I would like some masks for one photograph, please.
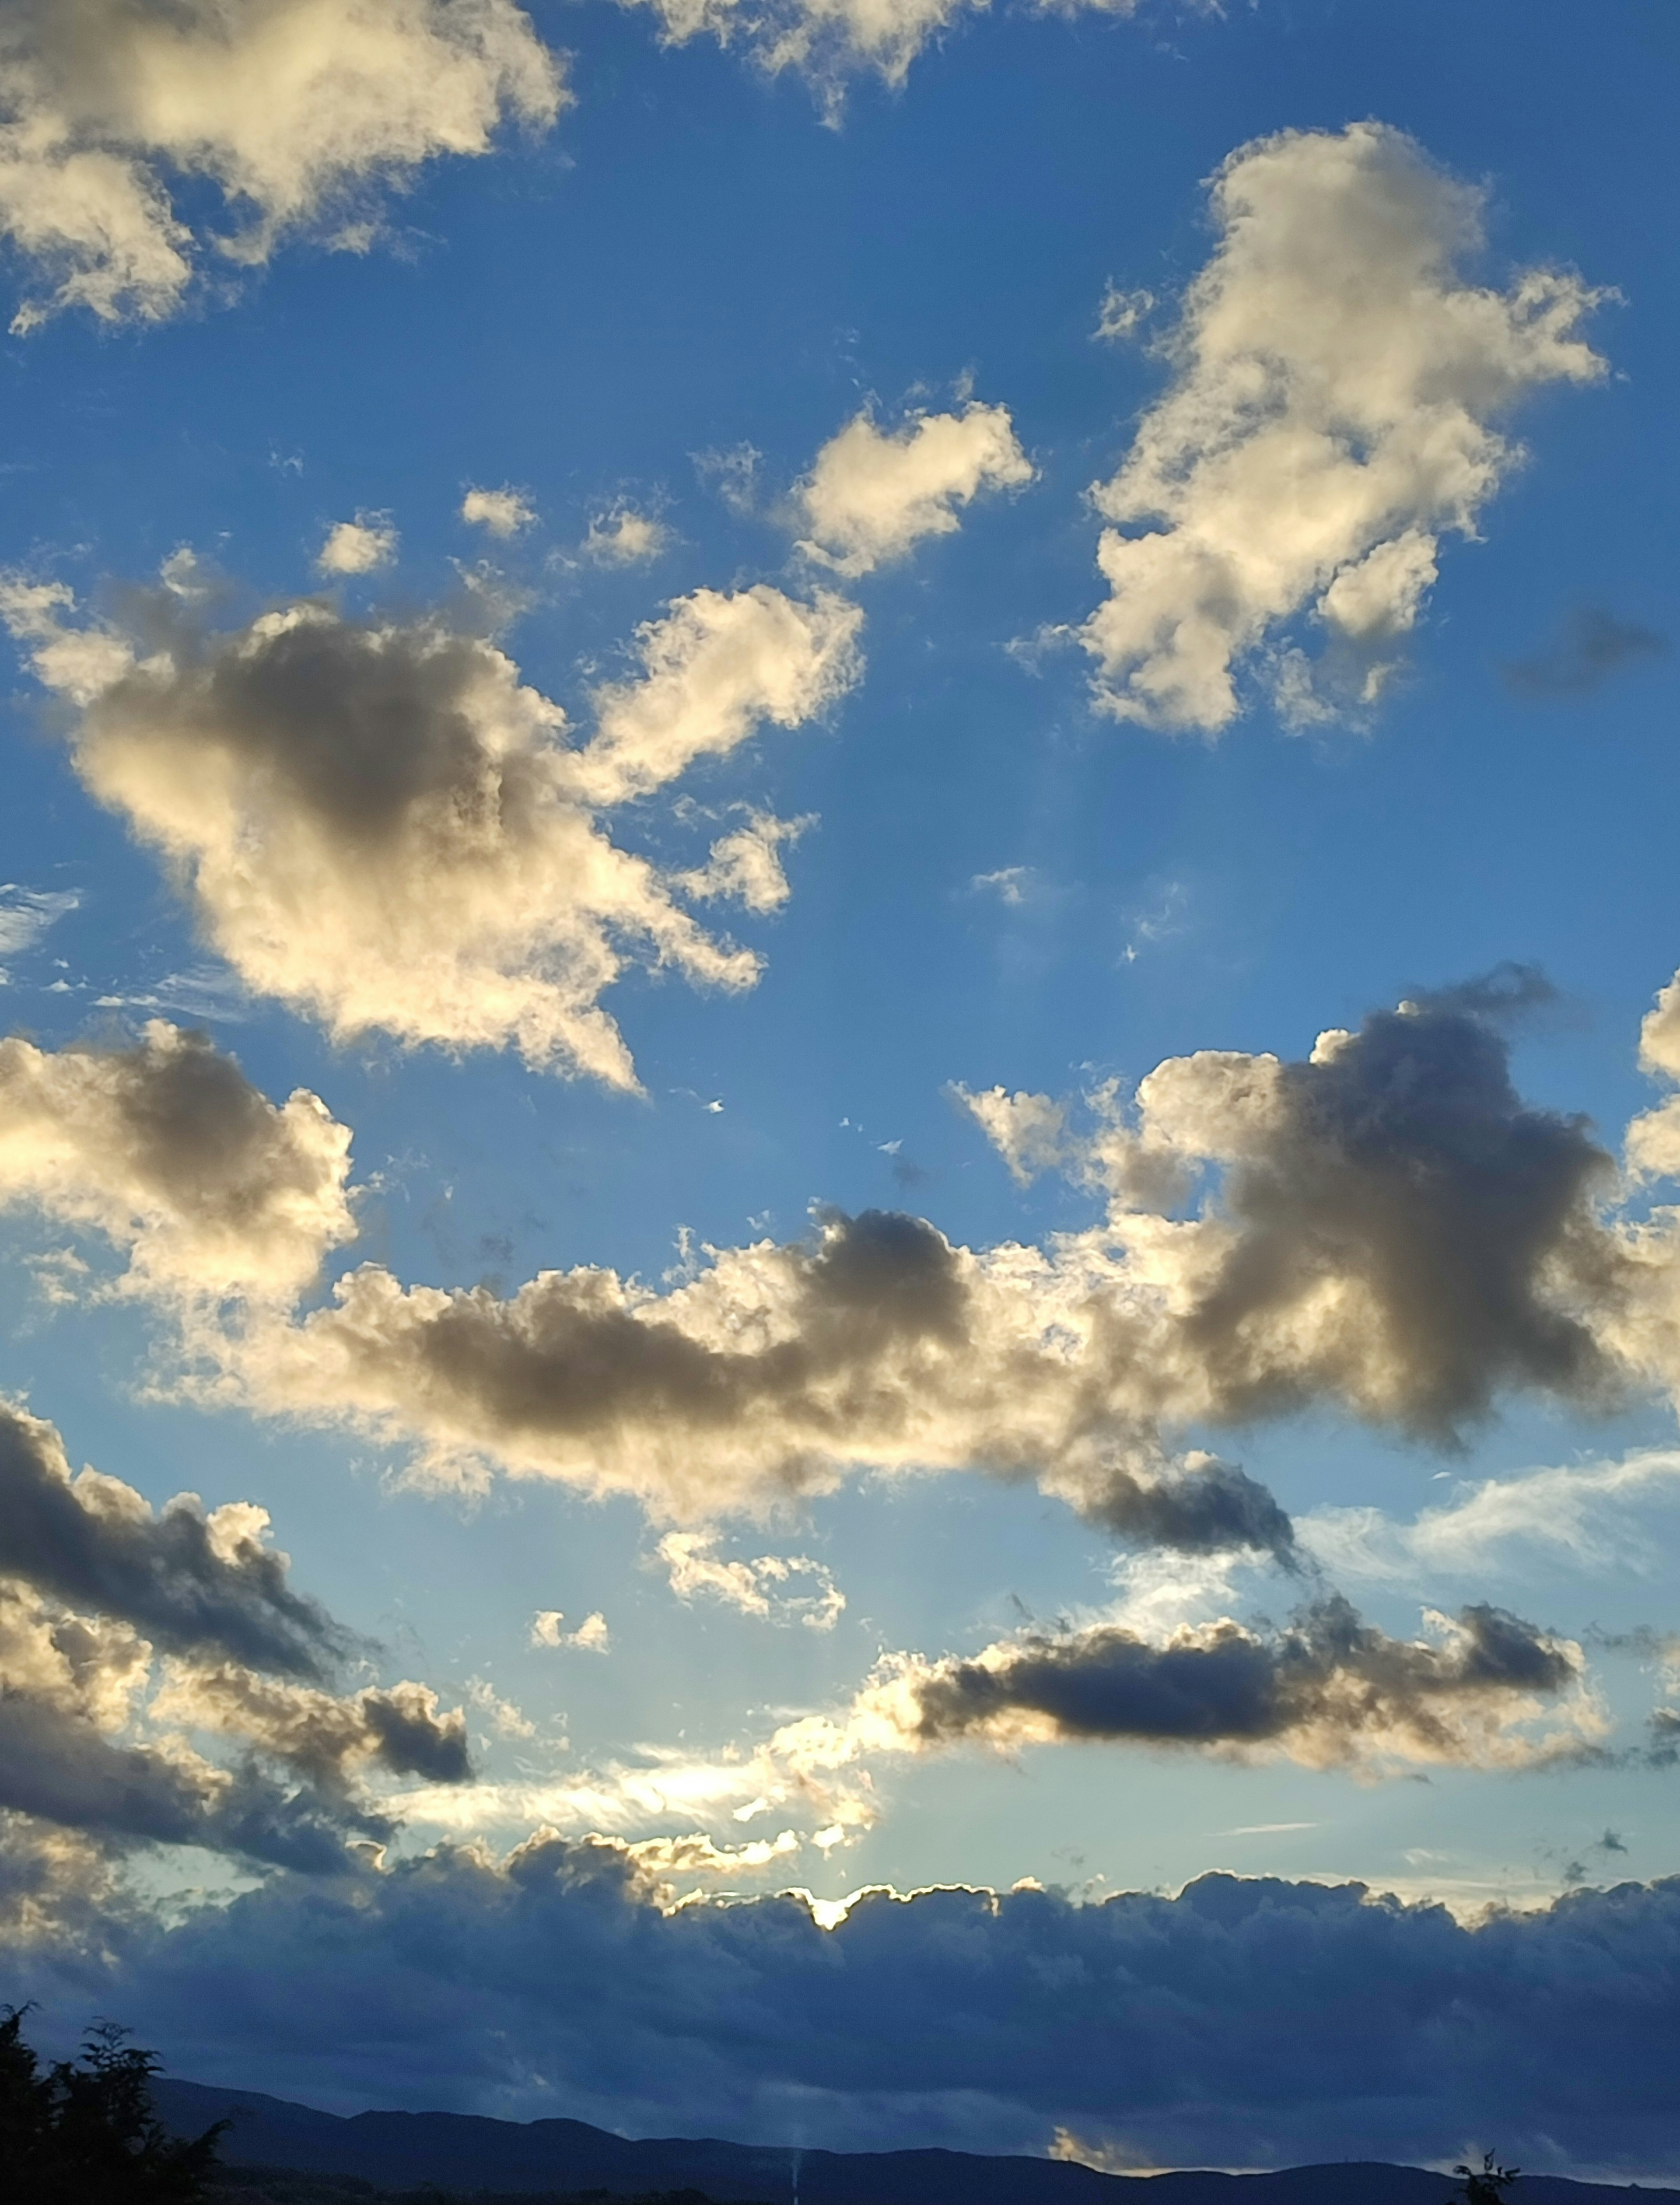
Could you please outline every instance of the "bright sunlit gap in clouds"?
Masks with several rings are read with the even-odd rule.
[[[25,0],[0,23],[0,218],[9,333],[0,621],[11,663],[0,916],[0,1222],[9,1257],[0,1407],[0,2003],[33,1999],[53,2050],[109,2012],[187,2077],[335,2107],[448,2108],[804,2149],[963,2148],[1118,2172],[1501,2154],[1529,2169],[1680,2182],[1671,2079],[1680,1941],[1680,936],[1672,882],[1674,169],[1675,25],[1658,9],[1157,1],[988,9],[958,0]]]

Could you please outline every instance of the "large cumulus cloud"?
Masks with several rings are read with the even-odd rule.
[[[775,835],[765,836],[751,877],[723,852],[715,876],[672,873],[613,841],[601,814],[662,788],[700,758],[727,755],[765,721],[792,727],[822,711],[856,678],[858,610],[828,593],[804,603],[762,584],[732,594],[699,589],[639,633],[640,674],[599,692],[592,740],[572,743],[561,710],[525,682],[501,649],[436,617],[365,623],[306,599],[226,632],[205,632],[168,588],[134,603],[130,629],[76,621],[63,586],[12,580],[0,595],[0,614],[30,647],[39,679],[72,703],[72,758],[85,784],[163,856],[192,894],[205,934],[249,985],[318,1018],[341,1039],[379,1030],[409,1043],[519,1047],[529,1062],[634,1088],[632,1057],[600,997],[632,959],[674,970],[698,984],[741,990],[758,978],[758,956],[705,931],[681,903],[682,894],[741,894],[761,909],[775,903]]]
[[[162,319],[178,309],[205,262],[228,270],[264,263],[283,235],[306,229],[338,248],[364,252],[377,232],[380,193],[439,154],[483,155],[505,117],[539,128],[553,122],[562,99],[561,69],[513,0],[14,0],[0,21],[0,229],[41,284],[16,312],[14,329],[30,330],[54,312],[79,305],[106,322]],[[193,223],[182,211],[209,186],[222,198],[223,217]]]
[[[1306,723],[1371,704],[1380,694],[1435,579],[1441,537],[1474,537],[1478,514],[1522,455],[1499,425],[1524,395],[1551,383],[1588,383],[1605,368],[1577,330],[1596,295],[1573,273],[1535,267],[1501,290],[1474,282],[1465,270],[1480,247],[1483,193],[1444,175],[1404,134],[1372,121],[1335,131],[1288,131],[1238,149],[1218,170],[1211,192],[1217,242],[1164,347],[1174,372],[1167,393],[1143,418],[1124,465],[1092,494],[1106,521],[1097,560],[1111,593],[1079,632],[1096,665],[1095,698],[1114,716],[1171,729],[1217,733],[1239,712],[1238,672],[1271,646],[1270,681],[1285,715]],[[1283,626],[1304,613],[1325,646],[1315,665]]]
[[[1641,1276],[1625,1236],[1600,1214],[1615,1169],[1582,1120],[1525,1105],[1511,1082],[1504,1026],[1540,985],[1520,972],[1373,1014],[1358,1032],[1327,1032],[1307,1061],[1208,1051],[1156,1067],[1130,1101],[1105,1090],[1083,1131],[1048,1097],[969,1096],[979,1120],[1018,1166],[1026,1126],[1034,1163],[1053,1161],[1107,1198],[1104,1220],[1048,1246],[954,1247],[930,1224],[892,1213],[823,1216],[809,1242],[715,1250],[698,1276],[662,1292],[596,1269],[543,1274],[511,1294],[407,1286],[371,1264],[341,1279],[331,1306],[210,1342],[224,1392],[278,1412],[342,1418],[418,1443],[435,1468],[489,1463],[640,1498],[656,1514],[694,1517],[830,1488],[846,1468],[977,1468],[1036,1479],[1125,1537],[1192,1548],[1246,1545],[1287,1554],[1290,1527],[1268,1495],[1238,1469],[1186,1441],[1197,1431],[1325,1403],[1433,1441],[1450,1443],[1508,1390],[1531,1388],[1588,1406],[1613,1399],[1630,1370],[1606,1331]]]
[[[1362,1887],[1203,1877],[1175,1899],[1133,1892],[1089,1905],[1044,1889],[867,1893],[828,1932],[798,1896],[663,1908],[626,1847],[539,1836],[502,1861],[453,1848],[331,1892],[273,1887],[167,1930],[135,1928],[108,1973],[75,1975],[68,2011],[79,2018],[93,1982],[104,2003],[133,2017],[177,2071],[351,2107],[367,2101],[596,2119],[638,2133],[724,2133],[769,2143],[1047,2150],[1060,2137],[1131,2165],[1285,2165],[1349,2157],[1436,2161],[1492,2133],[1525,2166],[1672,2172],[1680,2157],[1669,2077],[1680,2053],[1680,1881],[1575,1893],[1546,1908],[1461,1923],[1440,1906],[1379,1898]],[[27,1987],[54,1995],[45,1969]]]

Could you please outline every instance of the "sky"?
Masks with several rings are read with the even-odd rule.
[[[56,2047],[111,2013],[183,2075],[350,2109],[433,2107],[802,2146],[1024,2150],[1123,2169],[1500,2154],[1531,2168],[1680,2180],[1671,2088],[1680,1952],[1680,982],[1673,870],[1676,15],[1661,0],[959,5],[959,0],[18,0],[0,24],[4,713],[0,1040],[0,1982]]]

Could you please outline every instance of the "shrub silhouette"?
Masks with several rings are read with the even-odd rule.
[[[1482,2165],[1479,2169],[1462,2163],[1455,2166],[1454,2172],[1462,2180],[1463,2186],[1463,2205],[1502,2205],[1503,2191],[1517,2178],[1520,2170],[1515,2167],[1504,2167],[1496,2164],[1493,2153],[1489,2149],[1484,2153]]]
[[[99,2023],[89,2030],[78,2059],[56,2063],[45,2072],[21,2033],[26,2008],[0,2008],[0,2172],[9,2205],[196,2205],[211,2196],[205,2178],[215,2165],[222,2122],[190,2143],[169,2137],[153,2112],[150,2084],[159,2063],[155,2054],[127,2043],[127,2031],[115,2024]]]

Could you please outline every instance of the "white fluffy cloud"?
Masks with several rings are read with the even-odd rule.
[[[954,532],[959,527],[959,511],[984,490],[1018,488],[1033,479],[1033,468],[1020,448],[1006,407],[971,403],[959,413],[912,415],[897,431],[881,431],[867,412],[861,413],[822,449],[796,496],[809,539],[803,548],[840,573],[856,577],[907,554],[923,538]]]
[[[672,541],[672,530],[656,517],[642,512],[627,501],[620,501],[591,517],[582,548],[583,556],[595,564],[606,567],[631,567],[656,559]]]
[[[318,1017],[340,1038],[380,1030],[413,1045],[519,1047],[529,1062],[634,1088],[632,1056],[599,998],[632,957],[728,990],[753,984],[758,956],[707,933],[676,899],[695,876],[668,872],[614,842],[599,814],[662,788],[700,758],[726,756],[765,721],[789,728],[818,715],[857,678],[858,609],[825,592],[804,603],[762,584],[735,593],[698,590],[638,633],[638,674],[597,692],[593,739],[572,744],[564,716],[492,644],[434,619],[359,624],[309,600],[263,615],[235,633],[204,633],[167,592],[152,603],[147,645],[95,623],[76,625],[62,585],[12,583],[0,597],[0,615],[30,646],[38,677],[81,707],[69,739],[80,776],[190,884],[205,934],[248,986]],[[761,848],[715,851],[698,892],[741,896],[761,910],[777,900],[774,843],[759,832]]]
[[[533,1618],[530,1634],[531,1644],[556,1650],[567,1649],[605,1654],[610,1648],[610,1631],[603,1614],[592,1611],[574,1630],[566,1631],[563,1611],[539,1611]]]
[[[338,577],[366,574],[390,563],[395,556],[399,540],[396,529],[383,516],[359,514],[354,520],[337,523],[329,531],[314,562],[323,574]]]
[[[507,486],[498,490],[470,488],[464,496],[460,511],[461,519],[469,525],[481,526],[492,535],[503,539],[511,538],[535,523],[537,517],[535,508],[523,493]]]
[[[860,70],[873,70],[891,85],[902,84],[911,63],[924,47],[971,10],[983,12],[989,0],[624,0],[624,4],[650,7],[660,19],[667,40],[678,45],[703,35],[743,48],[768,72],[797,69],[810,78],[832,114],[840,105],[846,77]],[[1073,13],[1082,7],[1117,19],[1135,15],[1139,0],[1035,0],[1044,13]],[[1185,10],[1207,9],[1214,0],[1181,0]]]
[[[364,250],[377,232],[381,194],[437,155],[486,153],[505,117],[539,128],[552,122],[563,99],[560,67],[512,0],[188,0],[172,7],[107,0],[16,0],[0,21],[0,229],[38,272],[42,287],[19,308],[13,327],[27,330],[66,306],[82,306],[105,321],[163,319],[178,307],[205,257],[229,267],[261,264],[285,235],[306,229],[340,249]],[[194,230],[170,198],[175,180],[213,186],[223,198],[224,218]]]
[[[1569,271],[1531,268],[1502,290],[1473,282],[1463,271],[1480,246],[1483,193],[1445,175],[1401,132],[1367,121],[1337,133],[1290,131],[1238,149],[1214,177],[1211,203],[1219,240],[1164,347],[1175,371],[1167,394],[1144,417],[1123,467],[1092,494],[1106,520],[1097,561],[1112,593],[1079,632],[1095,663],[1098,704],[1115,716],[1174,730],[1219,731],[1240,710],[1236,675],[1304,613],[1326,646],[1315,664],[1297,644],[1273,651],[1273,688],[1286,714],[1306,722],[1374,702],[1434,580],[1441,535],[1474,536],[1479,512],[1522,455],[1498,425],[1526,394],[1551,382],[1587,383],[1605,366],[1576,330],[1600,295]]]

